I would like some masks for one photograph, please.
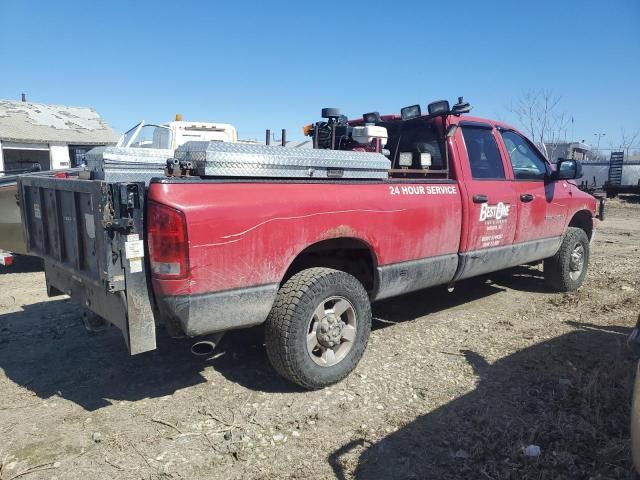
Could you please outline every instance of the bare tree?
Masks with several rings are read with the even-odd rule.
[[[625,153],[625,158],[629,158],[630,149],[634,148],[634,144],[640,135],[640,130],[636,130],[636,131],[632,133],[628,132],[622,127],[620,135],[620,140],[619,149]]]
[[[548,90],[530,90],[525,92],[514,102],[510,104],[507,108],[516,118],[529,137],[541,150],[546,151],[551,160],[555,157],[555,147],[559,142],[567,140],[567,130],[573,118],[560,108],[561,97]],[[551,147],[552,151],[548,151],[547,147]]]

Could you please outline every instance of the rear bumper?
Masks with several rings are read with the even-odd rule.
[[[278,284],[269,284],[254,287],[230,290],[220,292],[192,295],[158,296],[158,305],[161,315],[165,315],[180,322],[184,333],[189,336],[197,336],[258,325],[265,321],[271,309],[278,290]]]

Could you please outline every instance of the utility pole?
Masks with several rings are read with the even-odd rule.
[[[574,122],[574,118],[572,114],[571,119],[571,127],[572,129],[571,142],[575,141],[575,137]],[[565,137],[565,141],[566,143],[566,139]]]
[[[599,158],[600,153],[599,152],[599,147],[601,138],[607,134],[604,133],[594,133],[594,136],[597,136],[597,142],[596,153]]]

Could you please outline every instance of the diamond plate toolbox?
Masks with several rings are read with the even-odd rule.
[[[105,147],[96,147],[86,154],[87,168],[93,172],[93,178],[112,182],[123,182],[144,181],[147,185],[152,178],[164,176],[167,159],[173,158],[173,151],[168,149]]]
[[[194,164],[196,175],[205,176],[304,178],[382,179],[388,177],[390,162],[385,156],[379,153],[310,149],[301,149],[262,145],[192,141],[183,145],[176,150],[174,157],[180,161],[190,161]]]

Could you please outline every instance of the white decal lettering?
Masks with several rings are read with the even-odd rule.
[[[458,195],[457,185],[436,186],[410,185],[405,185],[401,186],[389,186],[389,195],[439,195],[443,194],[448,195]]]
[[[481,243],[481,247],[484,248],[498,246],[503,238],[503,234],[496,234],[492,235],[482,236],[480,239]]]
[[[488,219],[494,219],[499,220],[505,218],[509,216],[510,205],[500,202],[495,205],[491,205],[484,203],[481,205],[480,216],[479,221],[483,222]]]

